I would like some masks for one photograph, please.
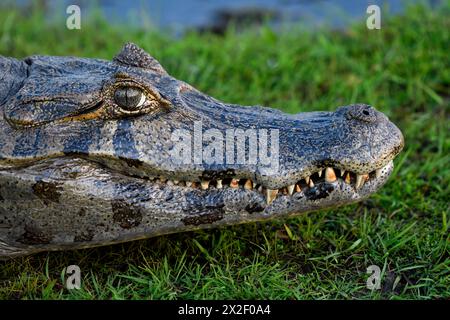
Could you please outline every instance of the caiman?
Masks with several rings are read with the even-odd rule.
[[[260,106],[242,106],[221,102],[170,76],[156,59],[134,44],[128,42],[111,61],[76,57],[32,56],[21,60],[0,56],[0,257],[7,258],[45,251],[73,249],[106,245],[178,232],[293,216],[304,212],[353,203],[367,197],[378,190],[387,180],[393,169],[393,160],[403,148],[404,140],[401,132],[386,116],[369,105],[357,104],[339,107],[333,112],[311,112],[291,114]],[[267,146],[266,161],[249,161],[263,149],[264,142]],[[193,150],[179,149],[181,141]],[[256,134],[260,144],[251,144]]]

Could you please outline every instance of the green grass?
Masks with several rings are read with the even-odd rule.
[[[449,55],[450,5],[448,1],[436,11],[424,6],[410,6],[404,16],[384,19],[381,31],[368,31],[364,21],[343,33],[324,30],[311,34],[297,29],[277,34],[269,28],[237,34],[231,30],[223,37],[191,33],[178,40],[151,32],[112,27],[99,17],[83,22],[81,31],[68,31],[62,23],[47,23],[39,13],[26,15],[4,10],[0,11],[0,55],[20,57],[33,54],[74,55],[111,59],[125,41],[134,41],[155,56],[172,75],[219,99],[240,104],[265,104],[290,112],[334,109],[338,106],[358,102],[370,103],[385,113],[402,129],[406,142],[405,149],[395,161],[396,169],[386,186],[366,201],[342,208],[311,213],[284,221],[274,221],[205,231],[184,233],[95,249],[40,254],[0,263],[0,297],[14,299],[235,299],[421,299],[450,298],[449,220],[450,178],[449,134],[450,66]],[[71,264],[79,265],[82,272],[82,290],[64,289],[63,268]],[[366,287],[366,268],[373,263],[381,267],[383,276],[381,290],[370,291]]]

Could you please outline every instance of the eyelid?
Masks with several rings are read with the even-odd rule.
[[[148,91],[150,90],[146,87],[135,81],[131,79],[128,79],[124,81],[123,80],[119,81],[115,81],[117,82],[113,83],[112,87],[115,89],[123,87],[133,87],[141,89],[143,91]]]

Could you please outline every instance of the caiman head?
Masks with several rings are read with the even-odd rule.
[[[22,61],[0,57],[0,69],[12,73],[0,87],[1,116],[0,121],[0,224],[8,227],[0,230],[0,254],[11,255],[39,251],[100,245],[180,231],[268,219],[355,202],[377,191],[387,180],[393,169],[393,159],[401,150],[404,144],[401,132],[384,114],[365,104],[338,107],[335,112],[314,112],[291,115],[272,109],[256,106],[247,107],[223,103],[170,76],[155,59],[134,44],[128,43],[112,61],[69,57],[32,56]]]

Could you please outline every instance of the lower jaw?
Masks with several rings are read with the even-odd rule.
[[[387,180],[393,169],[392,162],[387,165],[383,176],[366,182],[362,187],[356,189],[339,178],[333,182],[317,182],[314,187],[304,189],[291,195],[280,193],[268,206],[263,195],[256,190],[234,189],[230,188],[219,190],[190,190],[185,187],[159,185],[143,180],[109,172],[102,167],[81,159],[61,160],[53,165],[39,165],[19,171],[11,170],[0,173],[0,180],[11,188],[2,190],[3,200],[0,204],[0,216],[5,216],[10,222],[8,236],[2,234],[0,228],[0,256],[2,242],[23,246],[15,240],[23,233],[25,226],[34,228],[51,240],[46,244],[26,246],[27,250],[33,251],[70,249],[103,245],[198,229],[204,229],[291,216],[306,212],[348,204],[365,198],[380,188]],[[35,186],[37,178],[51,185],[55,184],[60,199],[45,199],[46,191],[37,195]],[[131,212],[139,215],[139,222],[125,215]],[[84,241],[87,232],[90,239]],[[71,178],[76,171],[77,179]]]

